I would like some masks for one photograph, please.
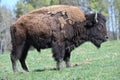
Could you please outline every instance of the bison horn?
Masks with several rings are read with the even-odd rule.
[[[97,11],[95,14],[95,20],[98,24],[97,16],[98,17]]]

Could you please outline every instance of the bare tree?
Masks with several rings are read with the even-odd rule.
[[[7,8],[3,7],[0,7],[1,20],[0,23],[0,53],[2,53],[6,52],[6,50],[10,49],[10,34],[9,29],[12,22],[12,18],[11,11],[10,12]]]
[[[114,3],[116,2],[113,0],[108,0],[109,4],[108,8],[109,20],[108,18],[109,22],[109,30],[112,34],[109,36],[114,40],[118,39],[119,41],[119,16],[118,18],[119,14],[119,13],[115,7]]]

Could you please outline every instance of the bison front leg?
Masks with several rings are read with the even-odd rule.
[[[65,46],[64,42],[53,42],[52,48],[53,56],[57,63],[56,64],[57,69],[60,70],[62,68],[61,64],[63,60],[65,52]]]
[[[71,67],[70,61],[70,57],[71,53],[67,50],[65,52],[64,60],[66,64],[67,69],[68,68]]]

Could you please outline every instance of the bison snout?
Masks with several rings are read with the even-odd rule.
[[[105,35],[104,40],[103,42],[107,41],[109,37],[107,35],[106,37]]]
[[[107,36],[105,36],[106,41],[107,41],[109,37]]]
[[[106,36],[104,37],[107,39],[110,37]]]

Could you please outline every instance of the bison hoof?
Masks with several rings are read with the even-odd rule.
[[[29,72],[29,70],[24,70],[24,72]]]
[[[15,66],[15,68],[13,68],[13,72],[16,73],[18,72],[18,70]]]
[[[66,67],[68,68],[72,67],[71,66],[70,62],[66,62]]]
[[[62,68],[62,66],[61,65],[57,65],[57,70],[61,70]]]
[[[57,70],[61,70],[62,68],[62,66],[57,66]]]
[[[22,73],[26,73],[30,71],[27,70],[23,70]]]
[[[17,70],[13,70],[14,73],[17,73],[19,71]]]

